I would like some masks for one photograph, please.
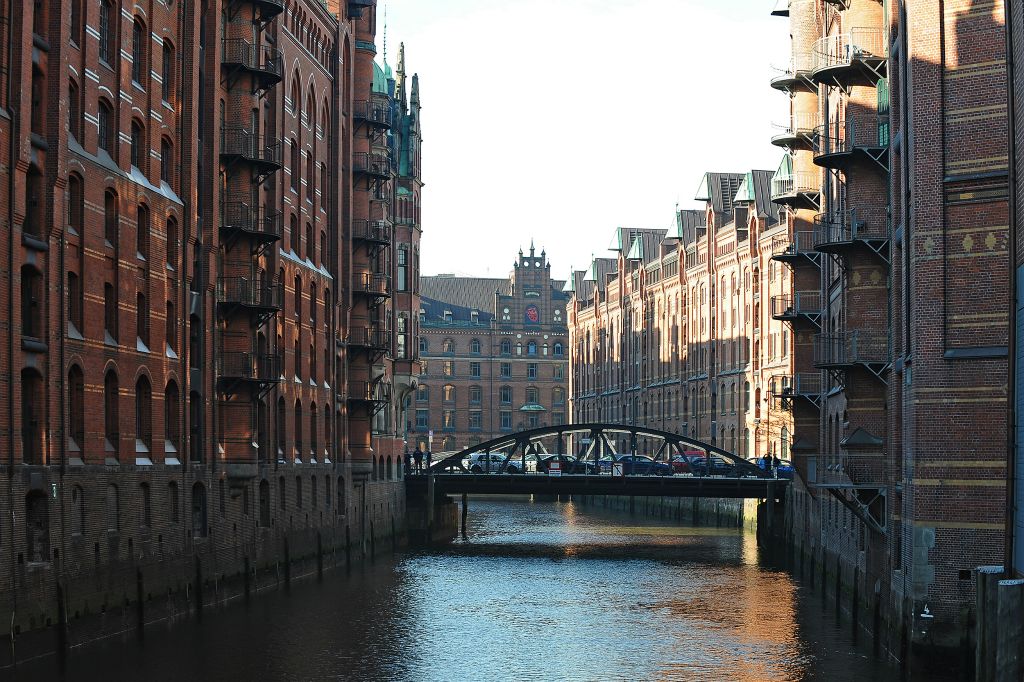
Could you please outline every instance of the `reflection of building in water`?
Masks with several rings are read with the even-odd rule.
[[[612,258],[594,258],[588,270],[574,272],[570,281],[570,388],[573,420],[637,424],[688,435],[746,457],[766,455],[789,456],[794,420],[776,394],[792,383],[791,349],[794,337],[784,318],[807,300],[793,301],[790,269],[770,259],[772,245],[788,232],[784,213],[770,200],[773,172],[756,170],[745,173],[705,173],[696,196],[703,209],[678,211],[676,228],[672,231],[616,228],[611,241]],[[623,440],[617,447],[628,451],[629,445]]]
[[[564,284],[551,279],[550,265],[543,250],[538,254],[532,244],[527,255],[520,251],[509,278],[480,278],[440,275],[421,278],[420,345],[423,368],[419,387],[408,410],[410,441],[426,442],[432,430],[434,451],[459,449],[514,431],[566,423],[566,399],[567,339]]]

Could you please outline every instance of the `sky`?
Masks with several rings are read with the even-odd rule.
[[[704,171],[742,172],[753,168],[776,169],[783,153],[768,142],[788,113],[787,96],[769,88],[770,78],[788,63],[788,20],[769,15],[775,0],[379,0],[378,28],[387,14],[387,59],[394,66],[400,41],[405,43],[407,71],[420,74],[423,129],[422,273],[501,277],[509,273],[519,248],[545,248],[555,278],[564,279],[572,268],[585,270],[592,256],[605,256],[615,226],[670,228],[676,208],[698,208],[693,199]]]

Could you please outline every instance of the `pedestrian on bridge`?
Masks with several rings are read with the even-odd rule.
[[[418,449],[414,451],[415,473],[422,473],[423,455],[423,449]]]
[[[773,477],[778,479],[778,470],[780,465],[780,461],[777,455],[773,455],[772,462],[772,469]]]

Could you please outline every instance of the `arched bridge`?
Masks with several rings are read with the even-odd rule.
[[[425,473],[410,473],[407,484],[411,493],[425,493],[431,487],[434,494],[502,494],[607,495],[750,498],[781,500],[789,481],[767,468],[763,468],[717,446],[686,436],[641,426],[606,423],[585,423],[543,427],[505,435],[438,458]]]

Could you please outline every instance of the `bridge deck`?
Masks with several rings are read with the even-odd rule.
[[[775,501],[781,501],[789,484],[787,479],[668,476],[623,476],[597,475],[492,474],[453,473],[433,475],[435,495],[456,494],[518,494],[651,496],[766,499],[773,494]],[[426,494],[427,474],[406,476],[407,488],[410,493]]]

